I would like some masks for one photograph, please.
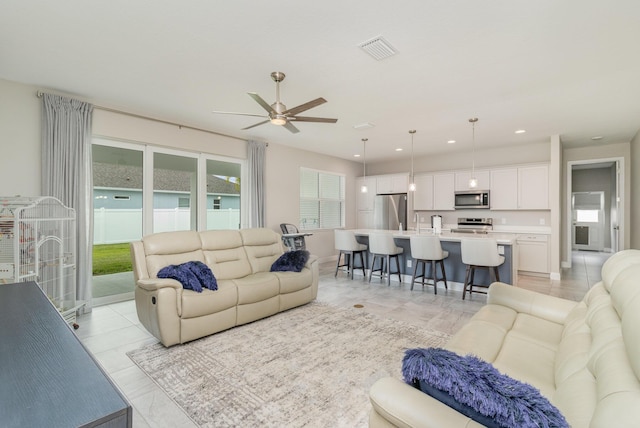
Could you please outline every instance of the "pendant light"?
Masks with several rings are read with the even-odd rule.
[[[363,183],[361,187],[361,193],[367,193],[368,191],[367,185],[366,182],[366,141],[368,141],[367,137],[362,139],[363,145]]]
[[[469,121],[472,125],[472,173],[467,186],[471,189],[477,188],[478,184],[477,180],[475,176],[475,125],[479,118],[470,118]]]
[[[416,130],[409,130],[408,132],[410,133],[411,137],[411,168],[409,180],[410,182],[409,187],[409,191],[413,192],[416,191],[416,187],[414,177],[414,135],[416,132]]]

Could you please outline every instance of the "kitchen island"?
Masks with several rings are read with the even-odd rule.
[[[517,263],[515,239],[513,234],[506,234],[493,233],[489,234],[457,233],[442,229],[442,233],[437,235],[440,239],[443,250],[448,251],[449,255],[444,261],[446,275],[450,288],[453,283],[455,289],[462,290],[466,271],[466,265],[462,263],[460,245],[461,239],[495,239],[498,244],[500,253],[505,257],[505,262],[499,267],[500,281],[506,283],[515,285],[517,280]],[[407,276],[403,280],[410,283],[415,261],[411,254],[410,237],[417,234],[424,235],[430,235],[434,233],[429,229],[421,231],[387,231],[371,229],[354,229],[354,233],[358,242],[368,245],[368,238],[370,233],[388,233],[393,235],[396,245],[403,248],[400,265],[401,273]],[[488,270],[481,269],[476,271],[474,282],[480,284],[489,284]],[[372,257],[368,252],[367,265],[370,270]],[[393,270],[396,263],[392,263]]]

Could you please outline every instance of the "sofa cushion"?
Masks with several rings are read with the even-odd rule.
[[[472,355],[462,356],[441,348],[410,349],[405,353],[402,369],[405,382],[420,387],[427,393],[471,418],[487,426],[504,427],[568,427],[567,422],[559,411],[534,387],[502,374],[490,364]]]
[[[295,292],[311,286],[313,282],[313,276],[310,268],[304,268],[299,272],[272,272],[278,277],[280,285],[280,294],[286,294]]]
[[[210,267],[217,279],[231,279],[244,277],[252,273],[251,267],[245,250],[242,241],[239,231],[235,230],[216,230],[214,231],[203,231],[200,235],[202,243],[202,250],[206,264]]]
[[[145,236],[142,240],[146,262],[147,270],[150,278],[157,278],[157,272],[164,267],[171,265],[178,265],[190,261],[204,261],[202,253],[200,239],[197,231],[176,231],[174,232],[163,232]]]
[[[264,228],[257,228],[253,229],[244,229],[240,230],[244,247],[253,273],[262,272],[268,272],[272,264],[279,256],[283,254],[283,246],[281,240],[281,236],[277,233],[270,229]]]
[[[232,280],[237,285],[238,293],[238,305],[260,302],[279,295],[279,282],[278,278],[274,273],[266,272],[260,272],[246,277]]]
[[[304,250],[297,250],[293,251],[286,252],[279,257],[271,266],[270,271],[273,272],[300,272],[304,267],[308,260],[310,255],[308,251]]]
[[[232,280],[220,280],[218,283],[218,289],[214,291],[212,290],[204,289],[202,293],[197,293],[186,290],[182,293],[181,299],[182,305],[182,318],[185,319],[204,316],[219,312],[237,305],[238,299],[237,289]]]

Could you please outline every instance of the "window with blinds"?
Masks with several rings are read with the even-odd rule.
[[[344,227],[345,183],[345,177],[341,175],[328,173],[305,168],[300,168],[300,230],[317,229],[330,229]]]

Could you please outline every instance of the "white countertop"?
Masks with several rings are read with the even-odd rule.
[[[437,235],[442,241],[459,242],[463,239],[471,238],[472,239],[485,239],[490,238],[496,240],[498,244],[505,245],[514,245],[516,238],[515,234],[503,233],[498,233],[494,232],[490,234],[457,233],[452,232],[448,229],[443,229],[442,233]],[[372,233],[388,233],[392,234],[394,238],[403,239],[409,239],[410,236],[418,234],[415,230],[402,231],[369,229],[353,229],[354,235],[367,236]],[[425,230],[421,230],[419,235],[434,235],[430,228]]]

